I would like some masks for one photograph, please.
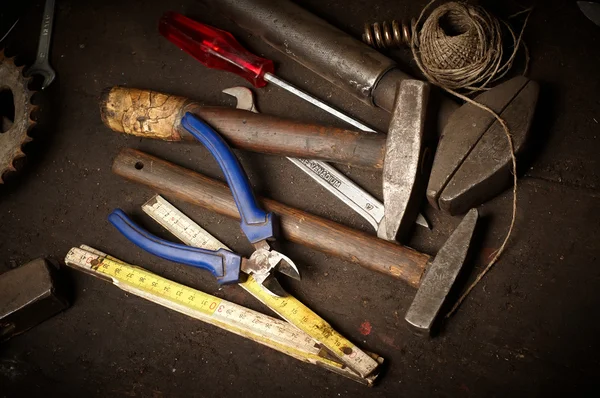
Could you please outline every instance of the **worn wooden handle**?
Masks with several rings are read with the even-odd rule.
[[[119,87],[113,87],[102,95],[100,106],[102,120],[112,130],[142,137],[171,141],[196,140],[179,125],[184,112],[192,112],[200,117],[222,135],[233,146],[241,149],[284,156],[307,158],[327,161],[365,168],[381,169],[383,165],[386,137],[381,134],[365,133],[318,125],[301,123],[268,115],[258,114],[239,109],[203,106],[186,98],[169,95],[151,91]]]
[[[358,264],[364,267],[406,281],[410,286],[418,287],[422,275],[430,256],[418,252],[410,248],[389,242],[331,221],[268,199],[259,199],[266,209],[278,215],[283,236],[288,240]],[[131,181],[146,185],[159,192],[205,208],[226,216],[239,219],[239,214],[229,188],[223,183],[139,151],[125,148],[116,158],[113,164],[113,172]]]

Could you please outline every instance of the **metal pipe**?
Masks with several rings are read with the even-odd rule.
[[[395,62],[365,44],[336,28],[290,1],[254,0],[219,0],[210,2],[210,6],[218,10],[243,28],[260,37],[266,42],[332,83],[351,93],[363,101],[372,105],[372,93],[375,86],[384,73],[396,66]]]

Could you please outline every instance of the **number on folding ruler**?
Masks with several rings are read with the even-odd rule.
[[[136,287],[140,289],[179,303],[209,315],[213,314],[221,304],[221,300],[215,297],[173,282],[137,267],[135,267],[107,258],[100,259],[90,253],[90,256],[86,260],[90,265],[90,269],[102,274],[110,277],[115,281],[119,283],[125,283]]]
[[[227,249],[227,247],[199,226],[197,224],[159,195],[155,195],[152,199],[145,203],[142,207],[145,212],[162,226],[183,241],[186,245],[211,250],[217,250],[223,248]]]

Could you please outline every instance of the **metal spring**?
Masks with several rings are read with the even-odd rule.
[[[386,21],[381,23],[365,24],[364,32],[362,38],[364,42],[375,48],[385,48],[406,46],[410,44],[411,36],[411,27],[415,20],[413,19],[409,24],[404,21],[399,22],[396,20],[392,20],[391,25]]]

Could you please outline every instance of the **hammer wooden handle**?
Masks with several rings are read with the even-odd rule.
[[[119,87],[114,87],[104,92],[100,104],[102,120],[112,130],[138,136],[169,141],[195,140],[189,133],[180,127],[181,118],[187,111],[196,114],[217,131],[233,146],[241,149],[284,156],[307,158],[327,161],[365,168],[381,169],[383,165],[386,137],[380,134],[358,132],[331,127],[301,123],[272,116],[254,113],[244,110],[220,107],[207,107],[182,97],[173,96],[151,91]]]
[[[430,256],[418,252],[410,248],[386,241],[331,221],[268,199],[259,199],[267,210],[278,214],[283,237],[288,240],[358,264],[364,267],[405,281],[413,287],[418,287],[423,273]],[[131,181],[145,185],[160,193],[171,196],[233,218],[239,219],[239,214],[229,188],[225,184],[163,160],[133,149],[125,149],[118,155],[113,164],[113,172]]]

